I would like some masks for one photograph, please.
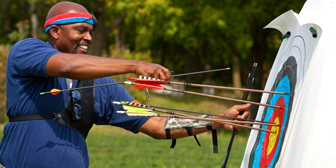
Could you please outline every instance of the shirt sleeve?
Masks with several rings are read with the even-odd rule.
[[[50,57],[57,53],[61,53],[60,52],[50,46],[50,44],[35,38],[29,38],[16,43],[11,52],[9,56],[15,57],[11,59],[15,60],[12,63],[16,73],[21,76],[31,76],[48,77],[46,71],[46,65]]]
[[[129,116],[126,114],[115,113],[119,110],[124,110],[122,105],[113,104],[113,101],[133,101],[134,99],[126,90],[122,85],[118,84],[119,85],[112,85],[101,87],[95,88],[95,124],[100,125],[110,125],[120,127],[133,132],[134,133],[138,133],[138,129],[150,118],[148,117],[137,117]],[[95,80],[95,84],[97,85],[109,83],[116,83],[112,78],[103,78]]]

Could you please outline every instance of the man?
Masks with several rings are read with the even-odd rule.
[[[130,101],[134,100],[121,85],[114,85],[74,91],[61,92],[57,95],[39,95],[40,92],[47,91],[53,88],[59,88],[63,89],[110,83],[115,82],[107,76],[129,73],[153,77],[166,80],[170,79],[169,70],[159,65],[137,61],[105,58],[87,55],[87,51],[92,40],[91,34],[96,24],[94,19],[84,7],[78,4],[70,2],[59,2],[51,8],[46,18],[45,29],[48,36],[48,42],[30,38],[20,41],[13,46],[8,56],[6,80],[7,88],[7,112],[10,122],[5,125],[3,138],[0,145],[0,163],[6,167],[89,167],[89,159],[85,139],[93,123],[100,125],[111,125],[121,127],[134,133],[141,132],[158,139],[165,139],[170,138],[175,139],[189,136],[185,128],[189,125],[185,125],[182,129],[172,129],[168,132],[164,130],[170,128],[169,123],[170,119],[155,117],[131,117],[115,112],[123,108],[119,105],[114,105],[112,101]],[[238,116],[240,110],[245,112],[238,117],[247,118],[250,104],[234,106],[221,114],[228,116]],[[193,135],[207,131],[206,125],[199,124],[198,128],[190,129]],[[225,128],[232,128],[231,126],[217,123],[213,123],[211,129]]]

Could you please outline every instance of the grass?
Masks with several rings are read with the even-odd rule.
[[[174,149],[170,149],[171,140],[155,140],[141,133],[134,134],[119,128],[108,126],[94,126],[90,132],[87,141],[90,158],[90,167],[97,168],[108,168],[112,167],[119,168],[132,168],[136,167],[143,168],[188,168],[221,167],[232,132],[227,130],[219,130],[218,134],[219,148],[219,154],[212,153],[212,140],[210,132],[198,135],[198,138],[202,146],[198,146],[193,137],[186,138],[177,140],[177,143]],[[222,101],[208,99],[187,95],[180,97],[161,96],[152,94],[152,100],[144,103],[160,106],[213,113],[218,113],[225,110],[232,105]],[[249,130],[243,129],[237,137],[235,138],[227,168],[231,168],[240,167],[247,141]],[[0,138],[2,137],[3,129],[3,125],[0,125]]]
[[[171,141],[163,140],[156,140],[142,134],[136,135],[117,128],[113,128],[108,126],[95,126],[90,133],[87,140],[88,148],[90,155],[90,167],[98,167],[102,168],[117,167],[129,168],[133,167],[162,168],[189,168],[220,167],[224,158],[229,140],[231,136],[231,132],[229,131],[222,132],[218,135],[219,145],[219,153],[217,154],[212,153],[212,143],[211,134],[209,133],[198,135],[198,138],[202,146],[198,146],[192,137],[177,140],[177,143],[174,149],[170,149],[170,145]],[[247,136],[236,136],[227,167],[230,168],[239,167],[242,159],[246,144]]]
[[[98,167],[102,168],[117,167],[129,168],[133,167],[160,168],[188,168],[221,167],[232,132],[227,130],[218,130],[219,153],[215,155],[212,151],[212,140],[210,132],[199,135],[197,136],[202,146],[198,146],[193,137],[186,138],[177,140],[177,143],[174,149],[170,149],[171,140],[156,140],[140,133],[136,135],[118,128],[107,126],[94,126],[87,139],[89,154],[90,152],[90,167]],[[151,94],[151,101],[143,102],[144,104],[189,110],[211,113],[219,113],[236,103],[219,100],[188,95],[182,97],[160,96],[162,95]],[[247,141],[249,130],[243,129],[235,139],[227,166],[227,168],[233,168],[240,167]],[[230,97],[229,93],[221,93]]]

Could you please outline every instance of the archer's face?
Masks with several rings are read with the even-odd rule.
[[[60,35],[58,40],[57,41],[57,49],[62,52],[67,53],[82,54],[86,54],[87,52],[92,39],[93,26],[87,23],[73,23],[75,24],[62,25],[58,26],[60,29]]]

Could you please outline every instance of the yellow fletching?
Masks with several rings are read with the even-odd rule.
[[[158,116],[159,115],[153,112],[132,112],[134,111],[130,112],[128,110],[127,115],[130,116],[148,116],[148,117],[152,116],[150,117],[154,116]]]
[[[137,107],[127,106],[123,106],[124,109],[128,111],[139,112],[146,112],[150,111],[150,110]]]
[[[140,108],[139,107],[127,106],[124,105],[123,108],[128,112],[126,112],[128,116],[157,116],[159,115],[151,110]]]
[[[53,89],[49,92],[53,95],[57,95],[60,91],[61,90],[55,88]]]

